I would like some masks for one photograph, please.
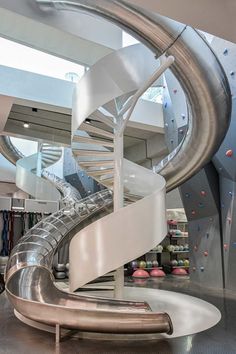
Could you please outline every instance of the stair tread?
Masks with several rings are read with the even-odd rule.
[[[78,163],[82,166],[86,167],[86,166],[90,167],[97,166],[110,166],[114,165],[114,160],[96,160],[98,161],[94,160],[96,161],[81,161]]]
[[[77,135],[73,137],[73,142],[86,143],[91,144],[104,146],[109,147],[114,147],[114,143],[111,141],[106,140],[104,139],[100,139],[92,137],[86,137]]]
[[[83,131],[95,133],[102,136],[108,137],[112,139],[114,138],[114,134],[111,132],[109,132],[100,128],[99,128],[87,123],[82,123],[79,128],[81,130],[85,130]]]

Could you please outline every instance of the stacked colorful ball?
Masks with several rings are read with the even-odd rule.
[[[147,269],[151,269],[152,267],[152,261],[147,261],[146,263],[146,267]]]
[[[138,262],[135,260],[131,262],[131,265],[132,269],[137,269],[138,267]]]
[[[139,268],[144,269],[146,268],[146,262],[144,261],[140,261],[139,264]]]
[[[154,268],[158,268],[159,264],[157,260],[154,260],[152,263],[152,267]]]

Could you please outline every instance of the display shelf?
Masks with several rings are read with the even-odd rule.
[[[160,269],[161,270],[164,268],[162,267],[156,267],[146,268],[142,268],[136,267],[138,268],[133,268],[133,270],[141,269],[146,270]]]
[[[187,235],[178,235],[180,236],[176,235],[169,235],[167,236],[173,239],[177,239],[186,238],[190,237]]]
[[[173,269],[178,268],[185,268],[189,269],[189,266],[172,266],[170,265]]]
[[[189,250],[183,250],[183,251],[173,251],[168,253],[171,253],[171,254],[178,254],[178,253],[189,253]],[[168,251],[167,252],[168,252]]]
[[[152,251],[150,251],[146,253],[156,254],[160,254],[164,251],[159,252],[161,251],[150,250]]]

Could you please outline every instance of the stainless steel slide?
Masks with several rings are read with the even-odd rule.
[[[101,299],[64,293],[53,286],[52,265],[53,255],[62,241],[75,235],[84,255],[89,258],[89,246],[93,240],[91,235],[95,234],[94,247],[101,252],[107,236],[107,255],[115,253],[113,247],[118,255],[116,260],[124,260],[122,253],[127,257],[132,257],[131,243],[127,242],[126,249],[120,244],[109,242],[113,239],[112,224],[114,229],[121,224],[123,232],[126,225],[122,218],[129,214],[133,221],[144,220],[149,223],[148,240],[143,246],[152,245],[151,225],[158,234],[157,225],[151,222],[157,214],[163,215],[165,208],[165,180],[160,176],[148,171],[149,187],[153,186],[153,193],[148,195],[149,189],[142,188],[139,195],[138,190],[146,182],[133,164],[125,161],[125,175],[129,181],[128,186],[129,194],[144,198],[124,208],[120,212],[105,216],[111,212],[112,202],[111,192],[107,190],[96,194],[43,220],[31,230],[27,234],[13,250],[6,270],[6,288],[8,296],[15,309],[27,318],[51,325],[59,324],[65,327],[88,331],[118,333],[152,333],[165,332],[171,334],[172,330],[171,321],[168,315],[163,313],[153,313],[147,303],[105,299]],[[41,1],[40,3],[54,6],[59,9],[85,11],[101,16],[115,23],[134,35],[158,56],[164,53],[175,56],[175,62],[172,67],[173,72],[179,80],[185,92],[189,110],[189,130],[182,144],[166,159],[167,163],[163,163],[160,173],[167,180],[167,190],[177,187],[207,163],[218,148],[227,130],[231,109],[231,98],[228,83],[223,70],[216,57],[202,37],[193,29],[131,6],[127,1],[102,0],[98,1]],[[112,132],[108,129],[101,129],[85,120],[95,113],[99,121],[108,126],[112,124],[108,116],[100,115],[99,108],[120,97],[128,97],[139,88],[140,83],[130,63],[124,62],[124,72],[134,76],[129,92],[122,84],[125,76],[109,72],[109,68],[100,72],[104,75],[104,83],[111,83],[109,92],[105,84],[104,92],[94,95],[95,86],[89,84],[93,77],[93,68],[87,73],[87,91],[91,94],[84,103],[82,113],[76,105],[73,127],[73,142],[96,145],[101,148],[74,149],[74,153],[78,157],[79,163],[99,181],[111,188],[113,177],[112,151],[107,151],[106,147],[112,148]],[[106,262],[100,263],[101,259],[96,259],[97,267],[103,271],[108,268]],[[137,235],[135,251],[146,251],[137,244],[142,241]],[[164,238],[164,219],[161,225],[161,231],[158,235],[159,239]],[[153,201],[157,201],[155,210],[148,209]],[[87,134],[78,134],[77,129],[83,129]],[[132,225],[128,224],[128,232],[133,233]],[[108,171],[100,175],[99,167]],[[78,275],[87,270],[77,268]],[[117,63],[122,63],[122,52]],[[109,235],[104,234],[102,230],[110,231]],[[140,204],[144,207],[140,215]],[[88,235],[88,244],[84,235]],[[114,90],[113,82],[117,84]]]

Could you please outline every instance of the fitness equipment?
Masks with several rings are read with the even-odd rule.
[[[184,266],[184,261],[180,259],[179,261],[178,259],[178,266]]]
[[[146,264],[146,268],[148,269],[152,268],[152,261],[147,261]]]
[[[148,272],[143,269],[139,269],[135,270],[132,276],[135,278],[148,278],[150,277]]]
[[[163,270],[159,269],[153,269],[152,271],[151,269],[150,276],[153,277],[165,277],[166,275]]]
[[[9,254],[9,242],[8,238],[9,228],[9,216],[8,211],[5,210],[2,212],[3,216],[3,225],[2,236],[2,240],[3,244],[2,245],[2,249],[0,255],[3,256],[8,256]]]
[[[0,272],[0,295],[5,289],[5,283],[2,275]]]
[[[163,246],[162,245],[158,245],[156,249],[158,253],[159,251],[161,253],[163,250]]]
[[[185,267],[189,267],[189,263],[190,264],[188,259],[185,259],[184,261],[184,265]]]
[[[132,260],[131,265],[133,269],[137,269],[138,267],[138,262],[137,261],[133,261]]]
[[[178,261],[176,260],[171,260],[171,265],[174,266],[178,266]]]
[[[152,264],[153,268],[158,268],[159,264],[157,260],[153,260],[155,261],[152,261]]]
[[[139,268],[143,268],[142,269],[146,268],[146,262],[144,261],[140,261],[139,264]]]
[[[173,275],[182,276],[186,276],[188,274],[187,271],[183,268],[177,268],[173,269],[173,270],[171,274]]]

